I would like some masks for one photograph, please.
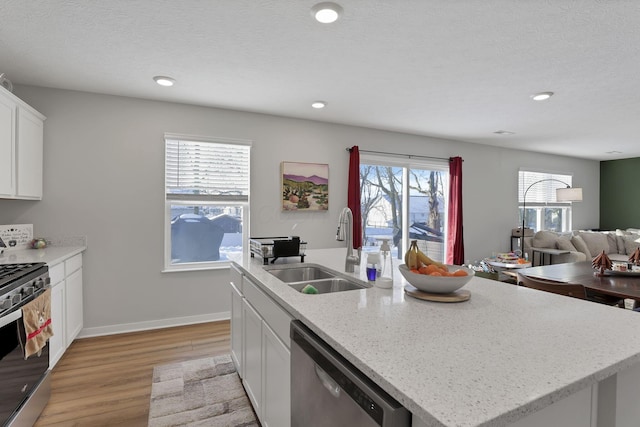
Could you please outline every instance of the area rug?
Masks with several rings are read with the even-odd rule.
[[[217,427],[258,427],[259,425],[232,361],[230,355],[219,356],[154,367],[148,427],[198,426]]]

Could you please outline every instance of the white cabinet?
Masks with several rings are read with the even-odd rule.
[[[232,265],[230,269],[231,278],[230,283],[231,305],[231,356],[237,372],[241,379],[244,375],[243,371],[242,350],[243,325],[242,304],[243,299],[242,290],[242,273]]]
[[[243,384],[255,411],[262,425],[266,427],[290,427],[290,348],[289,327],[292,317],[246,276],[232,267],[231,277],[232,325],[232,353],[239,352],[234,359],[237,367],[240,362]],[[240,331],[240,339],[233,337],[236,331]]]
[[[69,346],[77,336],[83,327],[83,292],[82,269],[82,254],[77,254],[57,264],[49,266],[49,274],[51,281],[51,316],[54,335],[50,339],[50,368],[54,367]]]
[[[3,96],[0,96],[0,196],[9,196],[15,194],[15,189],[14,162],[15,118],[16,112],[15,103]]]
[[[0,198],[23,199],[38,200],[42,198],[43,176],[43,125],[45,117],[5,89],[0,86]]]
[[[243,330],[244,372],[243,382],[249,398],[256,413],[262,421],[262,408],[262,318],[246,300],[243,301],[244,326]]]
[[[75,271],[66,277],[66,311],[67,315],[65,337],[66,335],[66,345],[69,346],[78,335],[83,326],[83,292],[82,269]]]
[[[18,115],[16,141],[17,150],[16,154],[17,158],[17,197],[32,199],[41,199],[43,194],[43,130],[44,126],[43,119],[24,107],[18,107]]]
[[[264,399],[262,426],[269,427],[289,426],[291,414],[290,407],[290,351],[267,325],[263,322],[263,332],[262,336],[263,346],[263,364],[262,380],[263,390],[262,394]]]
[[[50,362],[50,368],[54,367],[60,359],[66,349],[65,328],[65,294],[66,286],[64,278],[64,262],[53,266],[49,270],[49,274],[51,281],[51,315],[53,335],[49,340]]]

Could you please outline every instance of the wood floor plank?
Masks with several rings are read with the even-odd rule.
[[[108,426],[143,427],[147,425],[153,368],[154,366],[230,353],[230,324],[228,320],[210,323],[76,340],[69,348],[52,372],[52,394],[49,402],[34,427],[93,427]]]

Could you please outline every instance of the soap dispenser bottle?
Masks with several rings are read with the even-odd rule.
[[[380,275],[381,270],[380,261],[380,257],[379,253],[375,252],[376,253],[367,253],[367,262],[366,269],[367,279],[370,281],[375,281]]]
[[[393,267],[391,249],[391,244],[389,243],[389,239],[381,239],[382,243],[380,247],[380,260],[381,268],[380,277],[376,281],[376,286],[383,288],[389,288],[393,287]]]

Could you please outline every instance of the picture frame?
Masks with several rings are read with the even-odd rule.
[[[283,211],[328,211],[329,189],[329,164],[296,162],[283,161],[281,164],[281,198]]]

